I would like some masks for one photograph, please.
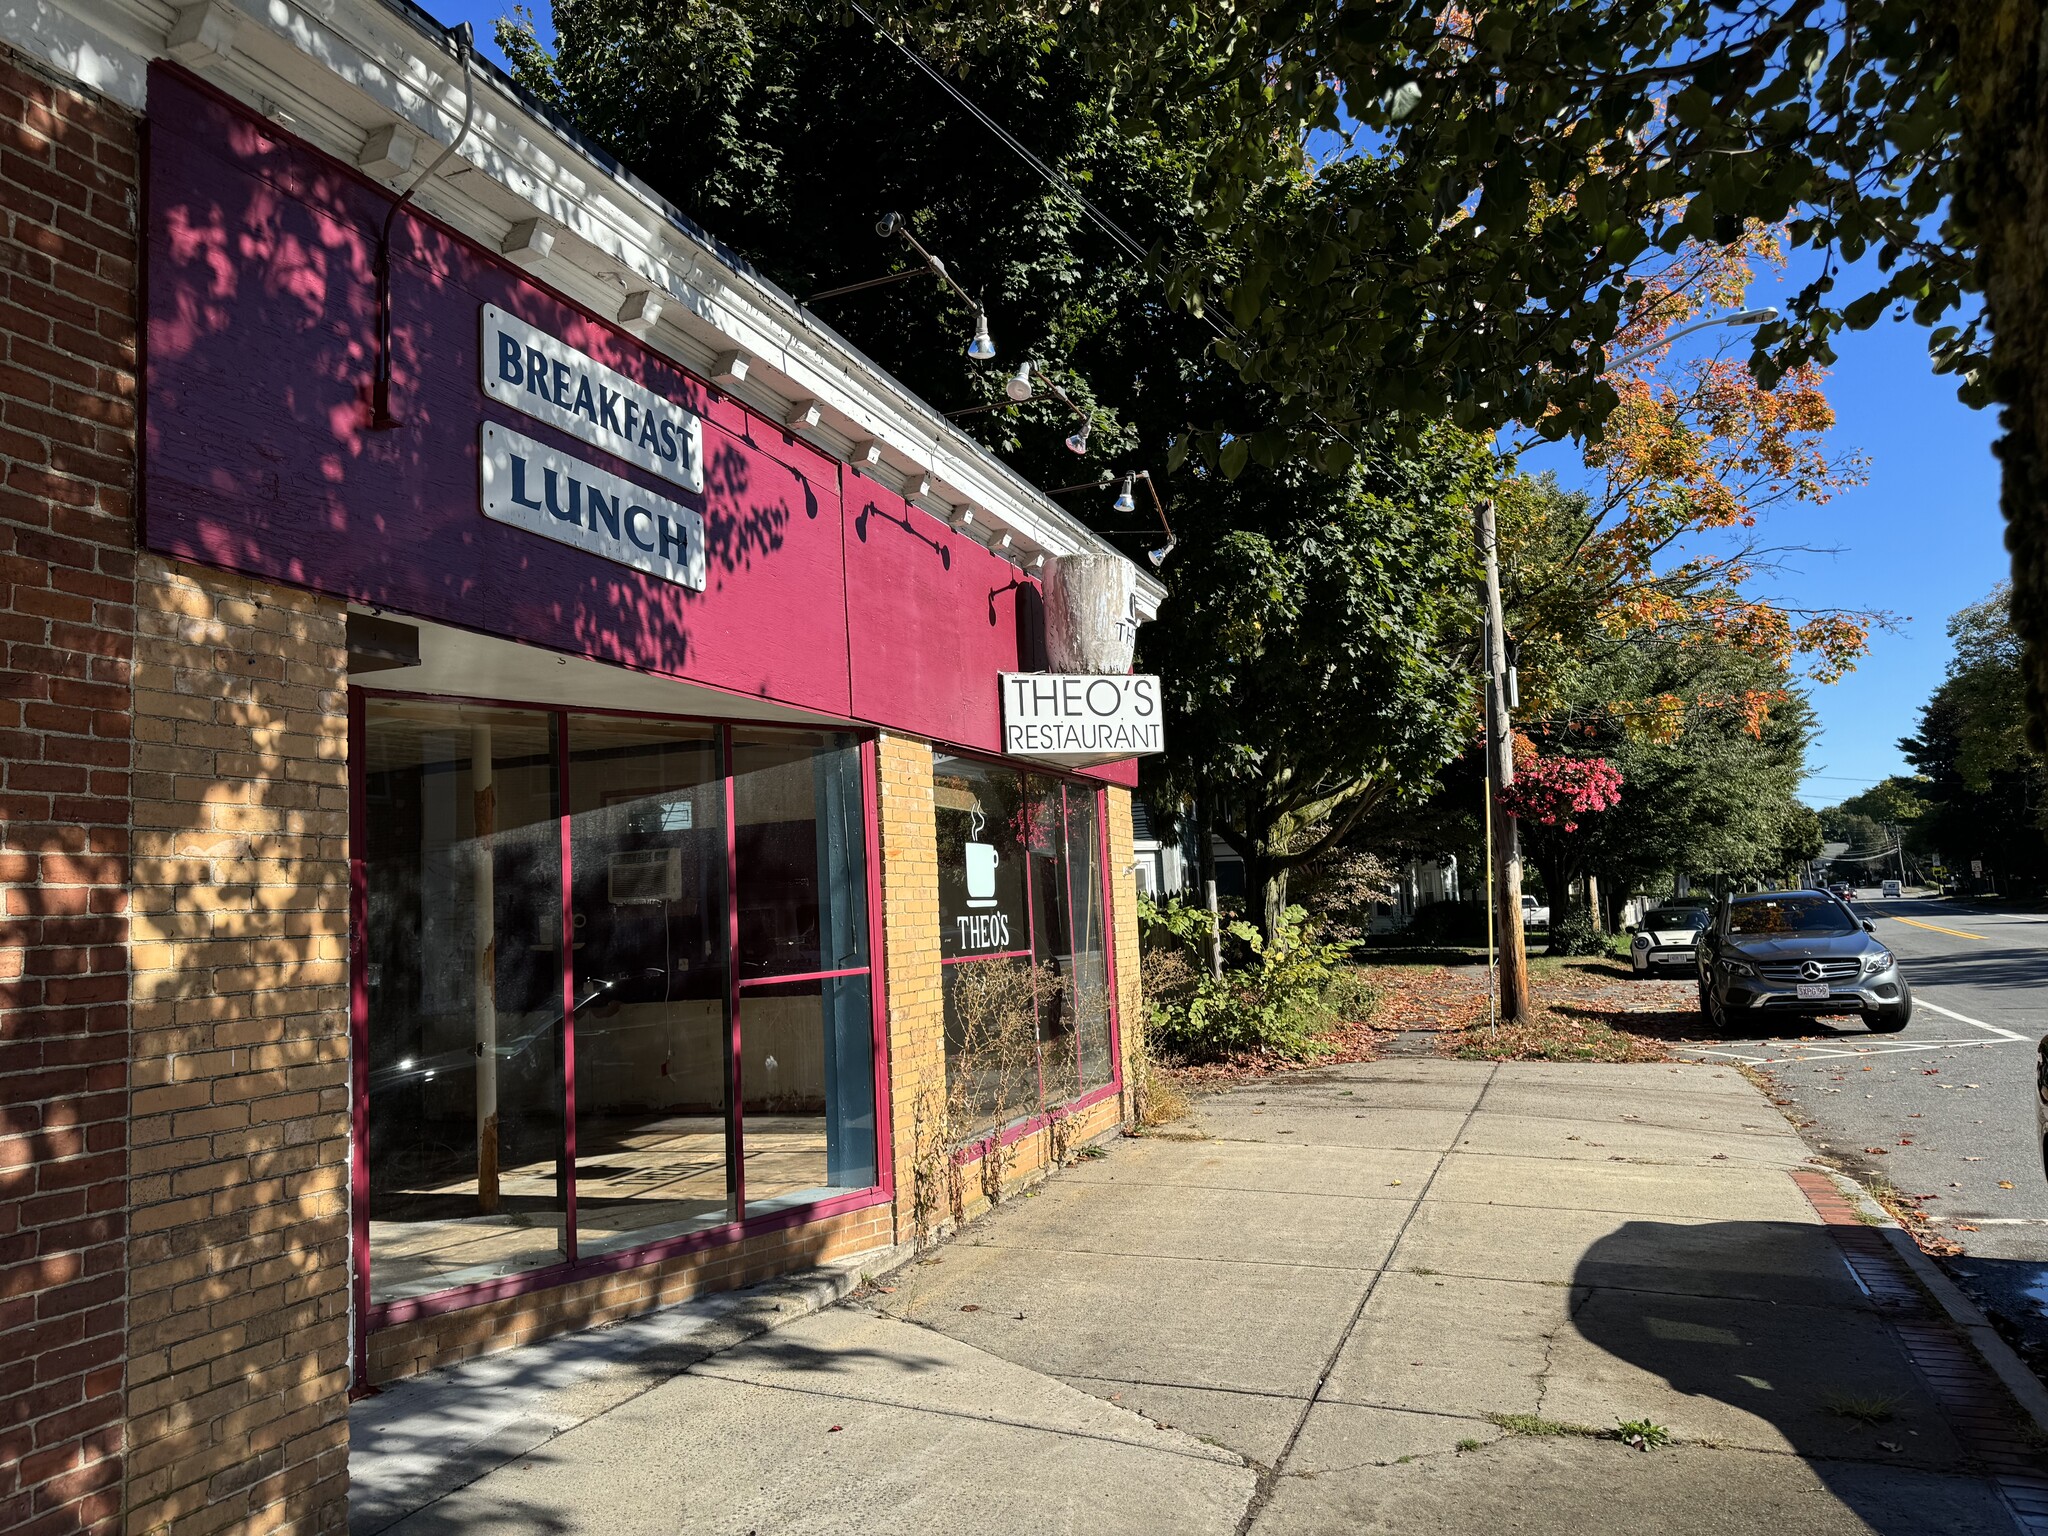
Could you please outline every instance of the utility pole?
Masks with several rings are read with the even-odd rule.
[[[1499,578],[1494,500],[1489,496],[1478,501],[1475,516],[1475,536],[1484,561],[1485,629],[1485,725],[1487,784],[1494,812],[1491,822],[1494,915],[1500,947],[1500,1002],[1502,1019],[1513,1023],[1531,1014],[1521,906],[1521,867],[1517,821],[1502,805],[1502,795],[1512,785],[1514,774],[1507,682],[1508,671]]]

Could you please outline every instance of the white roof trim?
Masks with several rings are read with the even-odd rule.
[[[692,229],[649,190],[604,163],[495,76],[479,67],[475,118],[466,143],[415,199],[428,212],[496,251],[516,227],[539,218],[553,242],[526,240],[521,265],[529,274],[600,314],[616,314],[629,292],[666,296],[644,343],[707,378],[722,353],[744,352],[752,365],[727,391],[777,422],[788,421],[797,402],[816,401],[821,421],[798,430],[823,451],[843,460],[855,444],[879,444],[882,460],[868,470],[942,522],[963,502],[993,539],[1008,531],[1019,554],[1120,553],[776,288]],[[453,54],[436,47],[396,0],[206,0],[178,10],[158,0],[18,0],[0,11],[0,37],[103,93],[139,109],[144,105],[147,61],[173,55],[168,38],[177,30],[184,62],[218,86],[344,162],[357,164],[371,136],[398,123],[423,139],[415,165],[431,160],[460,123],[462,84]],[[1166,590],[1152,572],[1138,569],[1141,617],[1152,618]]]

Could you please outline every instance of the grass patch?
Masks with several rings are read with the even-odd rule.
[[[1821,1402],[1826,1411],[1839,1417],[1873,1427],[1889,1422],[1894,1418],[1901,1399],[1891,1395],[1869,1395],[1835,1392],[1827,1395]]]
[[[1482,1448],[1483,1442],[1475,1438],[1468,1437],[1458,1440],[1456,1450],[1461,1453],[1465,1452],[1476,1451]]]
[[[1498,1427],[1513,1435],[1530,1436],[1560,1436],[1601,1437],[1604,1432],[1591,1427],[1563,1421],[1549,1420],[1535,1414],[1519,1413],[1490,1413],[1485,1416]]]
[[[1482,1023],[1462,1030],[1440,1032],[1436,1044],[1437,1054],[1459,1060],[1538,1061],[1618,1063],[1664,1061],[1669,1055],[1663,1044],[1618,1030],[1593,1017],[1574,1017],[1539,1007],[1528,1020],[1490,1027]]]

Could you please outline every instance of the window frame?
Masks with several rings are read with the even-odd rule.
[[[350,684],[347,693],[349,919],[348,964],[350,1067],[350,1246],[354,1392],[368,1389],[368,1335],[388,1327],[628,1270],[894,1201],[895,1188],[887,1061],[887,1010],[878,813],[878,732],[832,723],[769,721],[366,688]],[[715,729],[723,778],[727,924],[726,977],[730,1066],[728,1144],[736,1181],[744,1179],[743,1106],[737,1097],[742,995],[748,989],[815,979],[811,973],[741,978],[738,956],[738,856],[732,745],[734,731],[828,732],[853,738],[860,758],[868,965],[824,974],[868,977],[877,1183],[799,1206],[747,1216],[743,1183],[737,1185],[741,1218],[628,1249],[587,1257],[577,1251],[572,813],[570,787],[570,717],[580,715],[708,725]],[[419,1296],[372,1302],[370,1291],[369,1047],[367,809],[367,710],[372,699],[529,711],[554,718],[563,935],[560,966],[567,1022],[564,1031],[566,1202],[563,1214],[567,1254],[560,1262]]]
[[[1057,1105],[1045,1105],[1033,1112],[988,1128],[955,1151],[955,1165],[965,1165],[995,1149],[1005,1148],[1048,1127],[1055,1115],[1075,1115],[1122,1093],[1124,1082],[1119,990],[1117,982],[1115,881],[1111,872],[1107,784],[1049,765],[954,748],[933,742],[935,779],[939,755],[1017,773],[1022,778],[1038,777],[1058,783],[1062,790],[1059,825],[1062,850],[1069,847],[1067,797],[1080,788],[1092,797],[1095,819],[1095,842],[1101,888],[1110,1070],[1108,1081]],[[1024,857],[1027,930],[1025,948],[980,955],[940,958],[941,972],[947,966],[1035,956],[1037,935],[1030,855]],[[1070,939],[1073,917],[1071,868],[1066,877]],[[1078,1026],[1073,1034],[1078,1074],[1080,1037]],[[1079,970],[1076,966],[1074,1005],[1079,1009]]]

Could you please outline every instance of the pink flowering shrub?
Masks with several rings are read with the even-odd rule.
[[[1541,757],[1517,755],[1514,783],[1501,795],[1503,808],[1519,818],[1568,833],[1577,832],[1581,817],[1610,809],[1619,802],[1623,775],[1604,758]]]

